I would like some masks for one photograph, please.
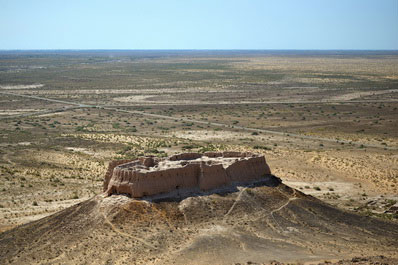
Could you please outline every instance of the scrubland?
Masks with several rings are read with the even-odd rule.
[[[108,161],[147,155],[164,156],[183,151],[236,150],[247,150],[264,154],[274,174],[286,184],[340,207],[363,214],[396,221],[398,217],[398,54],[394,52],[232,52],[169,52],[100,51],[94,52],[56,52],[30,53],[0,52],[0,217],[0,231],[40,218],[92,197],[102,192],[102,182]]]

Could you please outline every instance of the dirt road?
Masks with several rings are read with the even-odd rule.
[[[398,150],[398,148],[392,147],[388,147],[384,145],[378,144],[366,144],[359,142],[343,140],[338,140],[327,138],[303,135],[297,134],[278,131],[247,127],[227,124],[215,122],[207,122],[199,120],[187,118],[178,118],[178,120],[198,124],[209,125],[218,127],[238,129],[246,131],[263,133],[296,138],[309,140],[316,141],[320,141],[335,144],[341,144],[341,143],[367,147],[378,148],[393,150]],[[35,96],[27,95],[23,95],[15,93],[7,92],[0,92],[2,94],[22,97],[59,103],[76,106],[79,108],[94,108],[132,114],[141,115],[154,118],[176,120],[176,117],[158,114],[154,114],[136,110],[128,110],[122,109],[117,106],[114,107],[98,105],[91,105],[68,101],[47,98]],[[23,114],[20,116],[39,115],[44,113],[38,112],[38,113]],[[46,112],[46,114],[54,112],[59,112],[59,110],[55,110]]]

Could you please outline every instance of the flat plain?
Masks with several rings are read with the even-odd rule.
[[[345,210],[397,223],[398,214],[398,52],[367,51],[113,51],[38,51],[34,52],[0,52],[0,222],[0,232],[49,215],[101,193],[103,179],[108,162],[115,159],[130,159],[143,155],[167,156],[182,151],[200,152],[222,150],[250,151],[264,154],[273,173],[287,185]]]

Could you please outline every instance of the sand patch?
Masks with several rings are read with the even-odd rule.
[[[18,109],[14,110],[0,110],[0,115],[15,115],[24,114],[26,113],[38,111],[37,109]]]
[[[0,89],[5,89],[9,90],[14,89],[35,89],[44,87],[44,84],[32,84],[30,85],[0,85]]]
[[[398,89],[388,89],[390,90],[374,91],[363,91],[347,93],[345,94],[331,97],[330,100],[334,100],[338,101],[343,100],[341,101],[357,99],[362,97],[369,96],[385,94],[392,93],[397,93],[398,91]]]

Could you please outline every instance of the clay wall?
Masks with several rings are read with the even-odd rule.
[[[244,154],[246,153],[237,152],[225,151],[227,152],[224,152],[223,151],[222,156],[226,158],[237,157],[244,157]]]
[[[198,178],[200,169],[198,164],[189,164],[181,168],[172,168],[164,170],[145,173],[135,171],[121,170],[116,169],[108,187],[107,193],[109,195],[113,193],[125,193],[130,194],[134,197],[139,197],[152,195],[169,192],[178,189],[193,188],[198,186]]]
[[[145,177],[144,175],[141,180],[135,188],[137,193],[143,196],[169,192],[179,189],[184,189],[193,188],[198,186],[198,182],[197,177],[199,173],[199,169],[198,165],[193,164],[189,164],[181,168],[172,168],[160,171],[156,171],[147,173]]]
[[[169,158],[170,161],[185,160],[191,160],[196,159],[202,157],[202,154],[198,153],[184,153],[180,154],[174,155]]]
[[[224,156],[223,155],[222,152],[205,152],[204,155],[211,158],[220,157]]]
[[[115,161],[110,164],[104,182],[104,190],[109,195],[116,193],[119,194],[128,194],[136,198],[170,192],[181,189],[190,189],[199,188],[204,191],[213,189],[227,185],[234,182],[247,182],[260,179],[271,172],[263,156],[257,156],[250,153],[228,152],[221,153],[217,152],[209,152],[204,155],[215,158],[220,157],[236,157],[237,161],[234,162],[225,169],[219,161],[215,164],[212,164],[213,161],[189,161],[203,156],[197,153],[188,153],[176,155],[169,158],[169,160],[174,161],[182,160],[184,166],[150,171],[142,171],[134,169],[134,165],[148,169],[158,163],[157,159],[151,157],[143,158],[135,161],[125,160]]]
[[[227,174],[231,182],[242,182],[255,180],[260,178],[267,174],[271,174],[270,170],[268,166],[265,161],[265,159],[262,155],[261,157],[253,157],[247,160],[241,160],[237,161],[226,168]]]
[[[106,191],[108,187],[109,182],[113,174],[113,172],[114,168],[122,164],[123,164],[134,161],[135,160],[114,160],[116,161],[111,161],[108,166],[107,172],[106,172],[104,180],[103,191]]]
[[[202,190],[209,190],[226,185],[229,183],[229,179],[227,175],[226,171],[222,165],[221,164],[211,165],[206,165],[205,163],[201,163],[203,164],[200,164],[199,187]]]
[[[157,162],[155,158],[153,157],[141,157],[143,158],[139,158],[140,163],[145,166],[148,167],[153,167],[156,163]]]

